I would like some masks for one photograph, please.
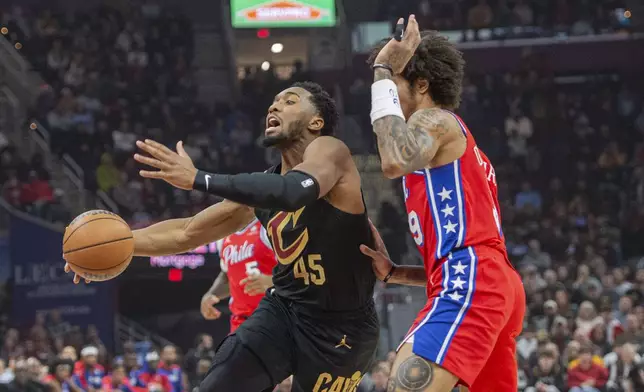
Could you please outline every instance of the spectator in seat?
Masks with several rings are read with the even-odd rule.
[[[636,348],[633,344],[627,343],[615,350],[618,354],[618,360],[611,363],[608,367],[609,376],[606,386],[608,392],[616,392],[627,391],[631,373],[638,368],[642,362],[640,355],[637,353]]]
[[[565,384],[561,367],[557,362],[555,353],[550,350],[543,350],[539,353],[537,365],[532,371],[528,381],[528,388],[526,388],[525,392],[561,392],[565,391]]]
[[[142,369],[135,372],[133,386],[137,388],[147,388],[150,392],[154,391],[163,392],[172,392],[173,388],[167,376],[158,372],[158,368],[160,360],[160,356],[155,350],[146,354],[145,359],[147,366]]]
[[[185,390],[184,386],[186,382],[185,378],[180,366],[177,363],[178,356],[176,347],[172,345],[166,345],[163,349],[161,355],[161,361],[158,366],[158,373],[167,376],[171,384],[172,384],[173,392],[181,392]]]
[[[60,392],[64,391],[75,392],[83,392],[87,391],[87,387],[81,387],[81,381],[78,376],[72,373],[74,365],[72,361],[61,359],[56,359],[49,369],[50,373],[44,380],[46,385],[50,391]]]
[[[15,379],[7,385],[6,392],[47,392],[48,388],[30,375],[27,366],[26,361],[22,360],[16,361],[15,370]],[[2,389],[0,384],[0,391]]]
[[[185,370],[190,374],[195,372],[197,363],[200,359],[205,358],[212,360],[214,358],[213,341],[213,337],[207,334],[199,334],[196,339],[196,347],[189,350],[185,357],[185,361],[184,366]]]
[[[112,367],[111,373],[104,377],[102,383],[102,392],[134,392],[134,389],[130,386],[128,378],[126,376],[126,370],[123,364],[117,364]]]
[[[0,358],[0,384],[7,384],[14,380],[14,375],[13,371],[10,367],[8,368],[7,368],[4,360]]]
[[[633,309],[633,299],[629,296],[623,295],[625,296],[620,297],[618,304],[618,309],[614,312],[613,317],[617,320],[623,325],[627,324],[626,323],[626,319],[628,315]]]
[[[18,209],[22,209],[22,187],[17,175],[14,171],[10,171],[7,175],[7,179],[2,188],[2,197],[13,207]]]
[[[542,203],[542,198],[540,193],[532,188],[532,186],[529,181],[524,181],[521,187],[521,191],[516,195],[515,202],[515,207],[520,210],[528,208],[538,211],[541,209]]]
[[[477,4],[473,7],[469,9],[468,14],[468,23],[470,28],[474,30],[474,39],[479,41],[479,30],[486,28],[490,26],[492,22],[494,17],[492,9],[489,5],[486,0],[479,0]]]
[[[34,170],[29,173],[29,181],[26,185],[25,191],[28,192],[31,198],[31,202],[33,213],[38,216],[45,216],[48,205],[53,201],[54,195],[53,189],[49,183],[49,174],[44,170],[36,171]]]
[[[627,387],[626,392],[635,392],[644,391],[644,364],[640,364],[637,368],[632,369],[631,373],[627,382]]]
[[[190,387],[189,391],[195,391],[199,386],[212,364],[211,358],[202,358],[197,362],[196,369],[192,377],[189,377]]]
[[[532,239],[528,241],[528,251],[524,256],[520,264],[520,268],[527,265],[533,265],[542,270],[549,268],[551,265],[551,258],[549,254],[541,250],[541,243],[536,239]]]
[[[100,190],[108,193],[114,188],[121,184],[121,173],[115,165],[114,165],[112,157],[109,153],[104,153],[101,158],[101,163],[96,171],[96,179]]]
[[[580,350],[578,360],[572,362],[568,369],[568,383],[569,392],[601,392],[608,379],[608,372],[601,360],[594,360],[592,349],[589,345],[584,345]]]
[[[59,356],[60,358],[70,360],[74,362],[74,363],[78,360],[76,349],[72,346],[65,346],[61,351],[61,352]]]
[[[86,390],[89,388],[100,389],[102,384],[102,378],[104,377],[105,373],[103,366],[97,363],[99,352],[98,348],[91,346],[87,346],[80,351],[81,360],[77,361],[74,367],[74,374],[78,377],[81,387]]]
[[[534,14],[532,9],[529,4],[527,4],[525,0],[518,0],[515,5],[513,11],[517,24],[523,26],[527,26],[532,24],[534,19]]]
[[[389,363],[385,361],[379,361],[373,368],[370,375],[371,383],[362,382],[358,388],[357,392],[383,392],[387,391],[388,380],[391,369]]]

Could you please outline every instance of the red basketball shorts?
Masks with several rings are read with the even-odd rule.
[[[428,289],[428,302],[419,314],[409,332],[401,344],[410,343],[415,354],[439,365],[459,378],[459,383],[469,387],[471,392],[517,392],[516,336],[521,333],[526,304],[525,294],[520,277],[506,260],[504,255],[493,249],[468,247],[454,252],[431,274]]]

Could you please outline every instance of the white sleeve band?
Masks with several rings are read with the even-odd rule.
[[[401,118],[405,120],[401,107],[396,85],[391,79],[384,79],[373,83],[371,88],[372,92],[372,101],[371,120],[372,124],[377,120],[384,117],[393,115]]]

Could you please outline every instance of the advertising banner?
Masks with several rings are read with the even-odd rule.
[[[23,326],[28,326],[33,323],[36,313],[47,313],[55,309],[60,311],[64,321],[82,328],[83,332],[88,325],[93,324],[98,328],[101,338],[106,345],[110,346],[113,339],[114,317],[113,282],[105,282],[75,285],[70,275],[64,273],[64,261],[62,257],[62,233],[30,217],[14,215],[10,218],[9,252],[12,267],[14,286],[12,298],[12,306],[11,323]]]
[[[334,26],[336,22],[335,0],[231,0],[232,26],[238,28],[260,28],[309,27],[327,27]]]

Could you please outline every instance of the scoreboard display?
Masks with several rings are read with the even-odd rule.
[[[277,28],[300,27],[331,27],[336,25],[336,17],[335,0],[231,0],[232,25],[236,28]]]
[[[211,281],[215,279],[220,270],[219,259],[215,243],[214,242],[183,254],[166,256],[142,257],[135,257],[132,261],[130,265],[123,274],[124,278],[142,279],[140,278],[170,280],[186,280],[203,279]]]

